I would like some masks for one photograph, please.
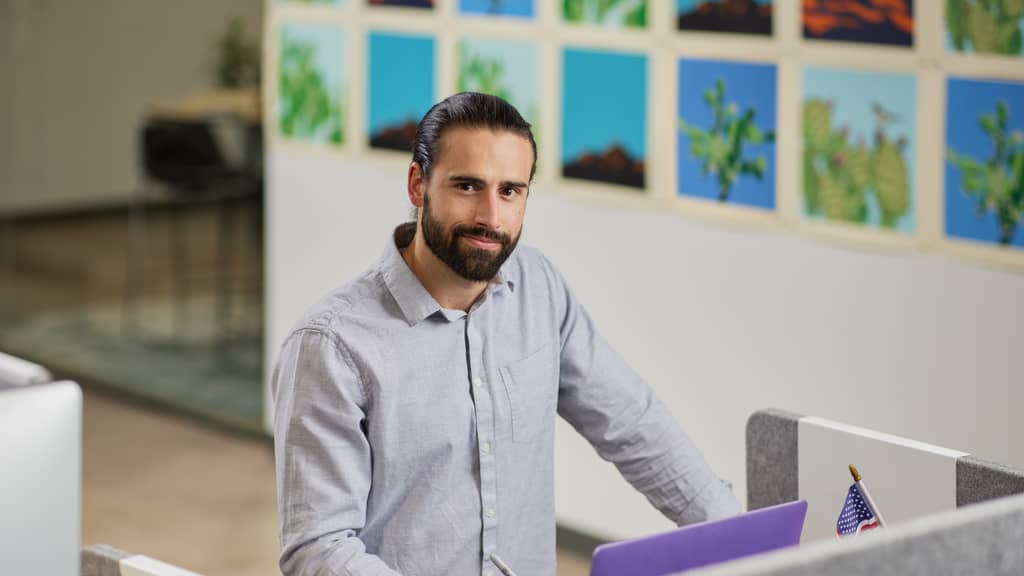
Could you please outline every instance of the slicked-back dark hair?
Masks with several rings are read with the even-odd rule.
[[[505,130],[521,136],[529,141],[533,152],[533,162],[530,175],[531,182],[536,168],[537,152],[536,143],[531,130],[531,126],[510,103],[499,97],[477,92],[462,92],[448,97],[434,105],[424,116],[418,125],[413,147],[413,161],[419,163],[425,179],[429,180],[434,162],[439,153],[439,143],[446,130],[455,127],[486,128],[494,130]]]

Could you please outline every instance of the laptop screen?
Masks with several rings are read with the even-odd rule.
[[[808,502],[801,500],[744,513],[733,517],[686,526],[661,533],[630,540],[602,545],[595,550],[591,567],[591,576],[662,576],[791,546],[799,544]]]

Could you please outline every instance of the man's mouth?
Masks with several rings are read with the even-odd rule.
[[[492,249],[501,246],[501,242],[490,238],[468,234],[463,234],[462,237],[466,239],[469,243],[475,247],[483,249]]]

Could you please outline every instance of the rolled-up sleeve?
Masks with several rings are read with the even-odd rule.
[[[357,369],[340,341],[319,330],[303,329],[292,333],[283,345],[272,381],[274,400],[274,435],[281,551],[280,568],[286,576],[324,575],[343,576],[396,575],[381,559],[367,552],[358,535],[366,521],[366,504],[372,477],[370,445],[363,430],[366,398]]]
[[[611,347],[596,330],[592,320],[563,282],[559,300],[562,305],[560,377],[558,409],[560,415],[591,443],[601,457],[613,463],[624,477],[669,519],[680,525],[735,515],[742,510],[728,483],[715,475],[703,456],[667,408],[655,395],[650,387]]]

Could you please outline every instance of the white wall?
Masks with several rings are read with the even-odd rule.
[[[14,117],[13,98],[13,91],[8,83],[4,82],[0,87],[0,206],[4,201],[4,197],[13,196],[13,176],[11,166],[13,142],[13,121]],[[0,69],[9,73],[14,70],[15,64],[13,26],[13,5],[11,0],[0,0]]]
[[[1024,402],[1020,371],[1020,326],[1024,325],[1024,276],[931,254],[858,249],[799,236],[789,231],[725,226],[678,213],[610,207],[540,188],[531,193],[523,241],[539,247],[561,268],[607,338],[652,385],[705,452],[716,471],[735,482],[736,494],[745,501],[744,424],[751,411],[774,406],[829,418],[961,450],[1001,462],[1024,466],[1023,426],[1017,412]],[[304,309],[325,292],[373,264],[394,226],[407,216],[403,160],[356,159],[276,149],[268,157],[267,252],[267,369],[271,369],[280,341]],[[556,494],[559,521],[597,536],[623,538],[669,525],[567,426],[558,429]]]
[[[263,0],[88,0],[0,0],[0,68],[5,74],[0,86],[0,109],[14,112],[11,127],[0,119],[6,137],[0,141],[0,169],[4,175],[0,197],[0,212],[62,210],[123,201],[138,184],[136,153],[137,128],[147,104],[152,100],[177,97],[215,84],[216,43],[232,16],[243,16],[249,36],[261,33]]]

